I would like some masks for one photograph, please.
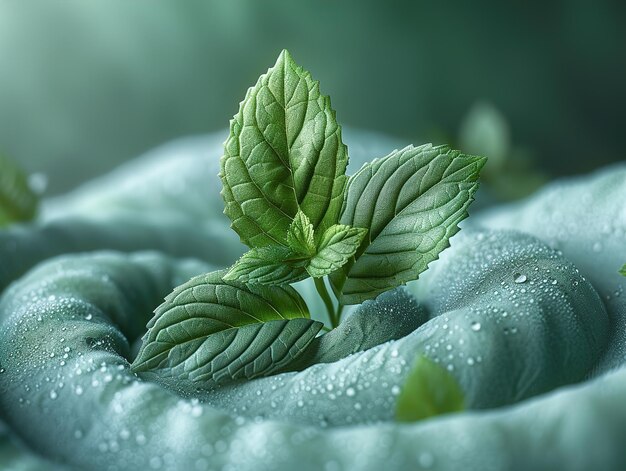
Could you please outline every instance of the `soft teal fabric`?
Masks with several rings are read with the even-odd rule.
[[[558,283],[538,284],[534,310],[519,296],[522,309],[515,309],[516,300],[505,304],[518,331],[505,333],[501,315],[478,296],[462,307],[454,303],[454,296],[435,319],[405,338],[332,363],[313,366],[300,373],[288,373],[185,399],[151,382],[141,381],[128,370],[129,341],[140,335],[154,305],[182,280],[211,267],[193,261],[179,262],[158,254],[126,255],[111,253],[66,257],[44,264],[11,288],[0,303],[3,374],[0,395],[0,411],[12,428],[38,451],[54,459],[89,469],[132,469],[152,462],[168,469],[187,469],[206,459],[210,467],[237,465],[236,469],[293,469],[298,462],[306,469],[319,469],[329,462],[341,463],[348,469],[380,469],[391,461],[397,469],[417,466],[429,456],[443,463],[461,458],[444,452],[433,437],[419,439],[437,420],[412,426],[377,423],[391,419],[396,393],[417,353],[423,351],[451,366],[468,395],[470,406],[499,405],[581,379],[598,355],[606,335],[606,315],[592,288],[581,280],[572,267],[533,239],[519,254],[510,244],[521,242],[505,232],[475,236],[518,255],[509,259],[518,267],[544,278],[549,269]],[[504,409],[500,414],[463,414],[440,420],[443,427],[451,427],[449,440],[475,439],[477,448],[484,450],[490,435],[474,436],[468,427],[475,419],[486,430],[510,427],[517,415]],[[509,271],[492,274],[493,266],[487,266],[475,277],[457,276],[459,294],[478,285],[490,291]],[[487,469],[495,462],[508,462],[519,446],[462,457],[469,469]],[[513,427],[510,433],[522,441],[536,436],[531,427]],[[524,458],[526,464],[544,459],[546,447]],[[468,256],[462,249],[457,256],[461,265]],[[427,455],[415,454],[414,440]],[[360,424],[349,429],[327,426]],[[485,426],[497,416],[499,425]],[[553,407],[554,398],[548,398],[546,407]],[[518,287],[508,297],[522,294]],[[580,281],[575,289],[570,281]]]
[[[605,168],[588,176],[566,179],[553,183],[535,195],[520,203],[498,207],[469,220],[469,225],[496,228],[510,228],[528,233],[540,238],[552,247],[560,251],[580,269],[581,274],[591,282],[601,296],[611,319],[611,335],[608,348],[597,367],[597,375],[626,364],[626,278],[617,273],[626,261],[626,163]]]
[[[211,391],[178,391],[176,385],[139,378],[128,370],[135,344],[152,312],[170,290],[193,275],[229,264],[243,248],[221,214],[217,168],[221,137],[215,136],[178,143],[160,150],[57,201],[47,202],[40,222],[29,226],[16,226],[0,232],[1,285],[13,283],[0,299],[0,415],[20,441],[53,461],[75,469],[262,470],[402,470],[406,469],[471,470],[622,470],[626,457],[620,438],[626,436],[626,371],[617,360],[608,374],[595,366],[619,345],[616,321],[626,316],[624,305],[605,298],[620,289],[618,236],[625,226],[626,214],[613,197],[622,195],[625,169],[612,169],[563,186],[559,183],[507,213],[492,213],[474,218],[419,281],[348,312],[344,327],[316,346],[319,364]],[[395,399],[416,355],[423,353],[447,368],[465,390],[470,411],[411,424],[393,422]],[[353,171],[362,161],[387,153],[395,143],[358,133],[349,140]],[[297,284],[316,318],[324,318],[323,306],[313,300],[311,284]],[[617,230],[616,237],[592,240],[590,251],[585,251],[586,233],[603,232],[602,220]],[[374,324],[376,318],[378,339],[365,341],[363,333]],[[19,463],[43,463],[31,455],[22,454]],[[514,226],[535,234],[539,238],[509,229]],[[505,230],[479,229],[479,225],[510,228]],[[593,194],[587,207],[580,199]],[[555,230],[562,238],[547,237]],[[180,179],[187,189],[175,186]]]

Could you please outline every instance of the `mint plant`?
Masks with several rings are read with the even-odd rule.
[[[291,284],[311,277],[326,308],[331,328],[339,326],[344,305],[359,304],[415,279],[449,244],[450,237],[456,233],[477,188],[479,173],[486,159],[482,157],[465,155],[446,146],[409,146],[364,165],[354,176],[347,177],[348,152],[328,96],[321,95],[318,83],[283,50],[276,63],[247,93],[230,125],[230,134],[224,146],[220,174],[225,210],[233,229],[250,249],[228,270],[202,275],[177,288],[156,311],[133,367],[135,371],[159,371],[161,376],[171,376],[209,384],[259,376],[278,371],[303,354],[324,325],[311,319],[304,301]]]

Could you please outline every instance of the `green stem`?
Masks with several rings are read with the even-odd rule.
[[[338,304],[337,308],[335,317],[336,315],[337,324],[339,324],[341,320],[342,313],[344,308],[344,306],[342,303],[338,303]]]
[[[338,320],[335,314],[335,311],[332,300],[325,285],[324,278],[314,278],[314,282],[317,290],[321,298],[325,305],[332,328],[338,327]]]

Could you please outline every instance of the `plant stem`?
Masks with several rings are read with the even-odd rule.
[[[335,317],[336,315],[337,324],[339,324],[341,320],[342,313],[344,308],[344,306],[343,304],[339,302],[337,308],[336,313]]]
[[[335,314],[335,311],[332,300],[325,285],[324,278],[314,278],[314,281],[317,291],[325,305],[332,328],[338,327],[338,320]]]

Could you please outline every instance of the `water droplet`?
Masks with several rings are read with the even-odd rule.
[[[514,276],[514,282],[518,284],[525,283],[527,280],[527,276],[523,274],[519,273],[515,273]]]
[[[394,385],[391,389],[391,393],[394,395],[398,395],[400,392],[400,387],[398,385]]]
[[[355,394],[356,393],[354,388],[350,387],[349,386],[346,390],[346,395],[349,397],[353,397]]]
[[[480,322],[474,321],[471,324],[471,329],[474,331],[479,331],[481,329],[481,325]]]
[[[50,398],[50,399],[55,400],[58,396],[57,392],[55,390],[51,390],[49,394]]]
[[[83,388],[79,385],[75,387],[75,394],[79,396],[83,394]]]

